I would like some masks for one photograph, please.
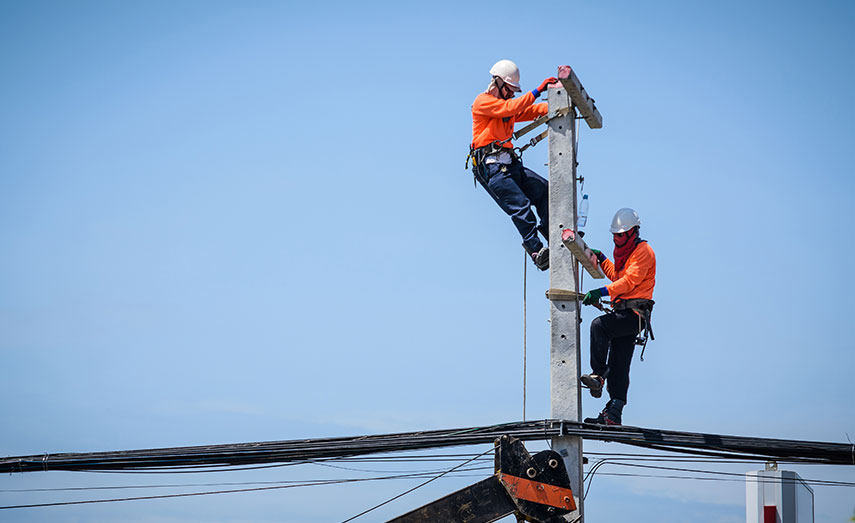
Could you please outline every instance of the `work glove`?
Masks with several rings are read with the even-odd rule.
[[[582,301],[583,305],[592,305],[600,301],[602,294],[602,289],[593,289],[585,294]]]
[[[595,256],[598,262],[601,263],[606,259],[606,257],[600,250],[594,249],[592,247],[591,251]]]
[[[558,82],[558,79],[554,77],[549,77],[542,82],[538,88],[538,92],[543,92],[547,89],[549,84],[555,83]]]

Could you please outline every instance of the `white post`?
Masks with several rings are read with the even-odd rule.
[[[776,463],[770,461],[764,471],[753,471],[746,473],[746,523],[814,523],[814,502],[813,491],[807,483],[795,472],[778,470]]]
[[[576,229],[575,106],[568,113],[549,122],[549,226],[550,248],[550,289],[569,290],[579,292],[578,277],[579,266],[568,249],[562,243],[561,232],[566,228]],[[579,309],[580,303],[575,299],[551,299],[550,313],[551,329],[551,414],[552,418],[581,422],[580,356]],[[581,437],[558,437],[553,439],[553,449],[563,456],[573,492],[578,512],[567,515],[568,522],[578,518],[583,523],[582,442]],[[562,108],[570,106],[568,93],[563,84],[548,89],[548,106],[550,115],[556,114]]]

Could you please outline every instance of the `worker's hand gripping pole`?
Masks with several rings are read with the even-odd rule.
[[[600,267],[596,257],[591,250],[585,243],[581,236],[571,229],[564,229],[562,232],[562,243],[580,263],[594,279],[604,279],[605,275]]]

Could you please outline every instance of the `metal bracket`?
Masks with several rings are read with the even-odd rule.
[[[538,523],[561,523],[565,521],[562,516],[577,509],[564,461],[557,452],[546,450],[531,456],[519,440],[506,435],[496,440],[495,464],[495,475],[389,521],[389,523],[424,523],[433,522],[486,523],[514,513],[518,519]]]
[[[594,279],[604,279],[605,275],[597,262],[591,250],[587,246],[581,236],[571,229],[564,229],[562,232],[562,242],[564,246],[568,248],[574,257],[587,271]]]
[[[558,117],[564,116],[569,113],[570,107],[568,106],[557,110],[554,115],[544,115],[537,118],[530,123],[519,130],[513,133],[514,139],[518,139],[542,124],[547,123]]]
[[[551,288],[546,291],[546,295],[547,299],[557,301],[572,301],[580,299],[584,297],[586,293],[582,293],[571,290],[559,289],[553,289]]]
[[[602,116],[596,107],[594,99],[590,97],[575,74],[570,66],[565,65],[558,68],[558,78],[570,97],[590,128],[595,129],[602,128],[603,124],[603,120]]]

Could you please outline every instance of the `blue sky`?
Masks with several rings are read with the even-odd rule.
[[[636,207],[658,259],[656,335],[642,364],[635,358],[625,424],[680,430],[842,442],[855,437],[849,299],[855,292],[847,267],[855,252],[849,235],[855,180],[849,158],[854,136],[852,103],[855,6],[849,2],[572,2],[461,4],[239,2],[102,2],[3,2],[0,11],[0,342],[4,373],[0,385],[3,456],[349,435],[488,424],[521,419],[523,256],[517,231],[462,167],[471,137],[470,104],[489,82],[488,68],[501,57],[517,61],[527,90],[565,64],[572,65],[604,115],[603,130],[581,129],[579,168],[591,201],[586,240],[609,253],[608,221],[619,206]],[[327,521],[342,520],[413,485],[402,481],[198,498],[0,512],[0,520],[111,521]],[[663,514],[686,514],[684,521],[744,522],[744,485],[605,476],[596,480],[586,506],[590,520],[613,520],[631,510],[635,521],[662,521]],[[528,419],[549,417],[547,275],[528,270]],[[0,490],[167,480],[124,476],[48,473],[2,477]],[[851,488],[816,488],[817,522],[845,521],[855,505]],[[375,520],[396,515],[473,480],[440,480],[378,511]],[[216,481],[279,480],[326,475],[326,470],[291,468],[216,476]],[[794,468],[807,478],[855,481],[855,468]],[[526,164],[546,176],[546,143],[525,152]],[[19,503],[24,495],[0,491],[0,504]],[[585,415],[597,413],[602,402],[585,397]],[[622,446],[592,445],[590,449],[623,452]],[[721,469],[745,473],[754,464]],[[586,309],[582,329],[596,316]]]

